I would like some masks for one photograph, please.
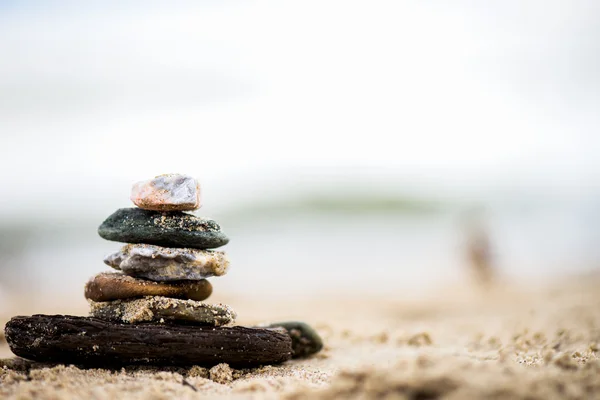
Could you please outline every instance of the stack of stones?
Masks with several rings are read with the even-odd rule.
[[[221,363],[244,367],[280,363],[292,358],[309,356],[321,350],[323,344],[317,333],[309,326],[301,322],[283,322],[260,327],[231,326],[237,315],[228,305],[203,303],[212,294],[212,286],[206,278],[225,275],[230,264],[224,252],[212,250],[227,244],[229,240],[215,221],[187,213],[200,207],[200,186],[195,179],[185,175],[169,174],[135,184],[130,198],[137,207],[119,209],[107,218],[98,229],[100,236],[108,240],[126,243],[120,250],[106,257],[104,262],[120,272],[98,274],[85,285],[85,295],[91,306],[90,317],[59,315],[14,316],[5,327],[6,338],[12,351],[17,355],[34,361],[65,363],[88,366],[121,366],[131,364],[174,365],[215,365]]]
[[[118,251],[106,257],[104,263],[121,272],[113,273],[102,273],[92,278],[85,286],[85,296],[91,304],[91,316],[109,321],[125,323],[187,321],[210,326],[220,326],[235,322],[235,313],[228,305],[203,303],[212,294],[212,286],[206,278],[225,274],[230,264],[224,252],[210,250],[227,244],[229,240],[215,221],[197,217],[184,211],[194,211],[200,207],[200,187],[196,179],[185,175],[168,174],[134,184],[130,199],[140,208],[129,208],[119,209],[105,220],[98,230],[100,236],[108,240],[129,243]]]

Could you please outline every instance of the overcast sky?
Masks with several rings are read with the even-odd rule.
[[[477,187],[491,184],[537,186],[584,193],[597,188],[600,176],[600,23],[600,2],[593,0],[571,1],[359,1],[315,1],[163,2],[0,2],[0,133],[2,140],[2,194],[0,205],[26,208],[45,200],[50,208],[65,202],[94,201],[91,197],[124,196],[122,185],[163,172],[186,172],[198,176],[222,199],[258,182],[287,182],[298,174],[308,181],[330,176],[401,176],[410,182],[461,187]]]

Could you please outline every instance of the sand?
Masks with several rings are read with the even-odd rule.
[[[110,399],[118,397],[164,399],[226,398],[287,399],[322,398],[452,399],[473,398],[583,399],[600,397],[600,277],[590,277],[546,285],[523,284],[477,290],[469,287],[441,288],[428,296],[417,299],[364,296],[322,295],[300,301],[280,299],[276,301],[230,297],[226,301],[238,310],[239,316],[253,316],[237,321],[244,324],[291,319],[305,320],[316,328],[325,341],[325,350],[309,359],[289,361],[282,365],[243,370],[231,369],[226,363],[209,369],[200,367],[159,369],[144,367],[129,367],[117,370],[97,369],[82,369],[72,366],[35,364],[13,359],[0,361],[0,398],[49,398],[56,399],[79,398]],[[4,342],[0,347],[0,356],[11,356]]]

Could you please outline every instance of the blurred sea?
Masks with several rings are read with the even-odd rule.
[[[354,292],[360,295],[406,296],[432,290],[439,285],[461,283],[468,279],[464,225],[464,213],[453,210],[442,210],[431,212],[326,212],[299,210],[285,213],[258,213],[242,218],[237,214],[213,216],[231,238],[230,243],[223,248],[230,255],[231,267],[227,276],[211,279],[216,293],[300,297],[319,293]],[[544,207],[509,208],[487,210],[483,221],[490,239],[493,263],[502,279],[542,281],[596,270],[600,265],[598,225],[600,214],[595,207],[550,205],[546,202]],[[121,244],[103,240],[95,233],[100,221],[94,222],[85,219],[77,225],[49,226],[21,231],[3,231],[3,256],[0,266],[3,304],[15,298],[10,293],[29,291],[30,307],[49,302],[84,305],[83,284],[93,274],[110,269],[101,262],[105,255],[118,249]]]

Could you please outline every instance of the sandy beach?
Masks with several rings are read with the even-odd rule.
[[[598,275],[547,284],[523,283],[485,289],[463,286],[441,288],[420,299],[387,296],[362,298],[348,294],[324,295],[304,301],[279,301],[275,304],[266,300],[231,296],[226,299],[243,317],[237,323],[247,325],[270,321],[297,319],[311,323],[322,336],[326,345],[322,352],[308,359],[288,361],[282,365],[239,370],[222,365],[210,370],[202,367],[172,368],[127,367],[119,370],[95,369],[80,369],[74,366],[36,364],[12,357],[5,340],[1,345],[0,398],[36,398],[66,399],[71,398],[111,399],[116,397],[165,399],[170,398],[366,398],[423,399],[446,398],[522,398],[535,399],[564,398],[600,398],[600,296]]]

